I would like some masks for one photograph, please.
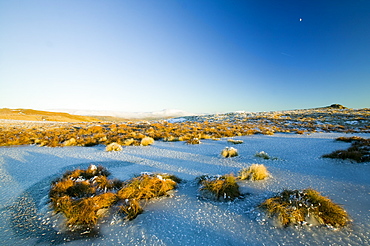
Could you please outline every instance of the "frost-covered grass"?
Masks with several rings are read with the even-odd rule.
[[[115,142],[113,142],[106,146],[105,150],[108,152],[113,151],[122,151],[123,149],[121,145]]]
[[[221,155],[226,158],[238,156],[238,150],[232,147],[227,147],[221,151]]]
[[[114,189],[113,182],[106,179],[109,173],[106,169],[101,166],[90,165],[86,170],[77,169],[72,171],[68,171],[63,174],[63,176],[52,183],[49,194],[51,205],[55,213],[61,213],[67,218],[67,225],[72,231],[77,230],[85,230],[94,227],[98,220],[104,214],[99,211],[112,205],[117,201],[115,193],[110,192]]]
[[[224,201],[233,200],[241,196],[241,194],[239,190],[239,186],[236,181],[236,178],[232,175],[214,176],[210,176],[204,175],[197,178],[198,182],[201,186],[200,191],[202,197],[218,201]]]
[[[247,168],[243,168],[243,169],[239,171],[238,178],[242,180],[253,180],[251,181],[263,180],[269,177],[270,175],[266,167],[262,164],[252,164],[251,166]]]
[[[329,154],[327,154],[323,155],[324,158],[345,159],[353,160],[357,162],[369,162],[370,160],[370,138],[368,139],[363,138],[355,136],[351,137],[340,137],[336,139],[337,141],[350,142],[352,143],[350,147],[348,149],[344,150],[337,150]]]
[[[51,205],[55,213],[62,213],[66,218],[68,228],[72,231],[88,231],[95,227],[99,219],[103,217],[112,206],[118,203],[120,211],[125,214],[126,218],[131,220],[137,217],[137,215],[143,212],[141,201],[166,195],[168,191],[173,190],[178,184],[173,180],[180,181],[176,176],[167,174],[150,174],[146,173],[125,182],[116,179],[110,180],[106,177],[110,174],[105,168],[101,166],[90,165],[86,170],[77,169],[72,171],[65,172],[62,177],[52,183],[49,194]]]
[[[261,208],[265,209],[269,216],[274,218],[283,226],[308,223],[316,225],[327,225],[335,227],[342,227],[348,224],[350,220],[346,211],[340,206],[331,201],[329,198],[323,196],[315,190],[311,189],[306,189],[301,191],[297,190],[285,190],[275,196],[264,201],[260,206]]]
[[[227,142],[235,144],[241,144],[244,142],[242,140],[230,139],[228,139]]]
[[[276,157],[271,157],[270,155],[263,151],[259,151],[261,152],[257,152],[255,155],[255,157],[257,157],[268,160],[268,159],[277,160],[279,159]]]

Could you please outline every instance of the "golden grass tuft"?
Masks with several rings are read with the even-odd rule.
[[[142,213],[143,210],[140,204],[140,200],[146,200],[166,195],[168,194],[168,191],[173,190],[178,184],[173,180],[181,180],[176,177],[177,176],[165,174],[143,174],[139,176],[128,181],[117,193],[118,199],[125,201],[124,204],[120,208],[121,212],[126,213],[126,219],[131,220],[135,218],[138,214]]]
[[[222,201],[233,200],[241,195],[238,184],[236,182],[236,178],[232,175],[216,176],[207,176],[205,175],[198,178],[199,182],[201,185],[200,191],[202,196],[213,200]]]
[[[154,139],[150,137],[145,137],[141,140],[140,145],[142,146],[146,146],[150,145],[154,143]]]
[[[75,138],[70,138],[70,139],[63,142],[63,145],[66,146],[73,146],[77,145],[77,142]]]
[[[107,180],[109,173],[104,167],[100,166],[90,165],[87,169],[83,170],[79,169],[65,172],[62,177],[52,183],[49,195],[52,207],[55,213],[62,213],[66,218],[68,228],[73,231],[76,230],[84,230],[91,229],[104,214],[102,209],[105,209],[110,207],[117,202],[117,195],[108,190],[113,190],[113,185],[116,181]]]
[[[236,149],[232,147],[227,147],[221,151],[221,155],[226,158],[238,156],[238,152],[237,149]]]
[[[130,139],[125,139],[122,143],[122,145],[127,146],[134,145],[132,144],[136,141],[132,138],[128,138]]]
[[[117,196],[118,194],[119,198],[124,200],[127,199],[148,199],[165,195],[168,193],[166,192],[175,188],[177,184],[173,179],[165,179],[159,174],[153,175],[143,174],[140,176],[132,179],[124,185],[122,189],[118,191]]]
[[[135,199],[126,199],[125,204],[120,206],[120,212],[126,214],[126,219],[131,220],[135,219],[137,216],[143,212],[143,209],[139,201]]]
[[[115,142],[113,142],[106,146],[105,151],[109,152],[112,151],[122,151],[123,149],[121,145]]]
[[[276,219],[279,224],[286,226],[297,224],[304,224],[309,222],[315,225],[327,225],[335,227],[343,227],[349,223],[349,217],[345,210],[340,206],[334,203],[328,198],[323,196],[318,192],[312,189],[307,189],[302,191],[296,190],[285,190],[274,197],[267,199],[259,206],[266,210],[268,215]]]
[[[247,180],[246,179],[254,181],[259,180],[263,180],[269,177],[270,175],[266,167],[262,164],[252,164],[251,166],[247,168],[243,168],[243,169],[239,171],[239,176],[238,174],[239,179],[243,180]]]

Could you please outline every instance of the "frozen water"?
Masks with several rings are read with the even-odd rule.
[[[324,154],[349,147],[348,143],[334,141],[335,138],[344,134],[323,133],[308,135],[276,134],[271,136],[259,135],[239,137],[245,143],[238,145],[239,157],[221,158],[220,151],[231,144],[224,139],[220,141],[205,140],[199,145],[188,145],[181,142],[156,142],[151,146],[130,146],[119,152],[104,152],[104,146],[54,148],[30,146],[0,148],[0,245],[48,245],[52,244],[71,245],[370,245],[370,163],[359,164],[347,161],[319,158]],[[114,213],[102,221],[94,235],[76,235],[57,232],[58,223],[47,205],[47,196],[50,182],[64,172],[78,167],[87,168],[90,164],[106,166],[114,177],[125,180],[143,172],[164,172],[174,174],[185,180],[172,196],[150,201],[142,214],[132,221],[124,221]],[[311,187],[317,190],[334,201],[344,206],[353,221],[348,227],[338,230],[334,230],[325,227],[303,226],[284,228],[279,228],[257,208],[258,204],[275,193],[287,189],[302,189]],[[198,198],[198,188],[194,181],[197,176],[204,174],[214,175],[232,173],[236,174],[241,168],[249,166],[254,163],[264,164],[273,177],[265,181],[244,181],[239,183],[246,198],[232,202],[218,203]],[[256,152],[265,151],[278,160],[266,160],[254,156]],[[369,138],[369,134],[355,134]]]

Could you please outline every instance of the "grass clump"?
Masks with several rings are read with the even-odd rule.
[[[252,164],[250,167],[246,168],[244,168],[241,170],[239,172],[238,178],[242,180],[253,180],[251,181],[263,180],[269,177],[270,175],[266,167],[262,164]]]
[[[106,169],[101,166],[90,165],[86,170],[77,169],[73,171],[68,171],[59,179],[52,183],[49,195],[51,202],[51,206],[55,213],[61,213],[67,218],[67,226],[71,231],[78,230],[88,230],[95,226],[98,220],[103,214],[102,209],[108,208],[117,201],[116,195],[105,187],[105,192],[101,192],[99,188],[102,188],[94,181],[97,179],[105,179],[110,174]]]
[[[276,219],[279,224],[285,227],[291,225],[299,224],[326,225],[334,227],[342,227],[348,224],[350,220],[345,210],[340,206],[334,203],[328,198],[321,195],[318,191],[311,189],[306,189],[302,191],[296,190],[285,190],[277,195],[264,201],[260,206],[262,208],[266,210],[268,215]]]
[[[226,158],[238,156],[238,152],[237,149],[236,149],[232,147],[227,147],[221,151],[221,155]]]
[[[243,142],[243,140],[228,139],[227,142],[235,144],[242,144]]]
[[[150,145],[154,143],[154,139],[150,137],[145,137],[141,140],[140,145],[142,146],[146,146]]]
[[[190,144],[201,144],[201,140],[200,142],[199,138],[191,138],[185,141],[187,142],[185,143]]]
[[[108,152],[113,151],[122,151],[123,149],[121,145],[115,142],[113,142],[106,146],[105,150]]]
[[[126,214],[126,218],[130,220],[134,219],[138,214],[142,213],[143,210],[139,201],[144,199],[146,200],[166,195],[169,193],[167,192],[176,188],[177,184],[174,180],[180,180],[173,175],[163,174],[157,174],[145,173],[141,175],[132,179],[124,184],[123,188],[117,192],[118,198],[126,202],[119,209]]]
[[[268,160],[269,159],[276,160],[279,158],[273,157],[272,157],[265,152],[263,151],[259,152],[258,152],[253,156],[257,157]]]
[[[354,136],[352,137],[340,137],[336,139],[338,141],[349,142],[352,144],[351,145],[348,149],[344,150],[338,150],[333,152],[329,154],[326,154],[322,156],[323,158],[346,159],[353,160],[359,163],[364,162],[370,162],[370,139],[365,139],[360,137]]]
[[[202,197],[218,201],[226,201],[233,200],[241,196],[237,182],[236,184],[236,179],[233,175],[215,176],[210,176],[204,175],[196,179],[201,184],[200,191]]]
[[[124,182],[117,179],[108,179],[109,173],[104,167],[100,166],[90,165],[86,170],[78,169],[64,173],[62,177],[53,182],[50,189],[49,194],[51,206],[55,213],[59,213],[65,215],[67,228],[72,231],[81,231],[79,230],[89,231],[94,228],[100,218],[102,218],[112,206],[118,206],[120,212],[125,214],[127,219],[131,220],[143,211],[141,204],[141,200],[147,200],[156,197],[167,195],[168,191],[173,190],[181,180],[174,175],[166,174],[143,174],[128,181]]]

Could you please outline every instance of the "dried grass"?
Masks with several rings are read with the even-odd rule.
[[[241,196],[238,185],[234,176],[233,175],[215,176],[207,176],[205,175],[198,178],[198,180],[201,185],[200,191],[202,196],[213,200],[222,201],[233,200]]]
[[[142,146],[146,146],[150,145],[154,143],[154,139],[150,137],[145,137],[141,140],[140,145]]]
[[[237,149],[236,149],[232,147],[227,147],[221,151],[221,155],[226,158],[238,156],[238,152]]]
[[[268,199],[261,204],[260,207],[266,210],[268,215],[274,218],[283,226],[287,226],[297,224],[304,224],[310,222],[316,225],[323,224],[335,227],[342,227],[348,224],[350,220],[345,210],[340,206],[334,203],[328,198],[323,196],[318,192],[312,189],[307,189],[302,191],[294,190],[285,190],[274,197]]]
[[[348,149],[344,150],[338,150],[333,152],[329,154],[326,154],[322,156],[324,158],[345,159],[353,160],[359,163],[364,162],[370,162],[370,139],[365,139],[360,137],[354,136],[352,137],[340,137],[335,140],[339,141],[350,142],[352,143],[350,147]]]
[[[238,174],[239,179],[243,180],[247,180],[246,179],[254,181],[259,180],[263,180],[269,177],[270,175],[266,167],[262,164],[252,164],[251,166],[247,168],[243,168],[243,169],[239,171],[239,176]]]
[[[243,140],[240,140],[228,139],[227,142],[235,144],[242,144],[243,142]]]
[[[105,151],[109,152],[112,151],[122,151],[123,149],[121,145],[115,142],[113,142],[106,146]]]

